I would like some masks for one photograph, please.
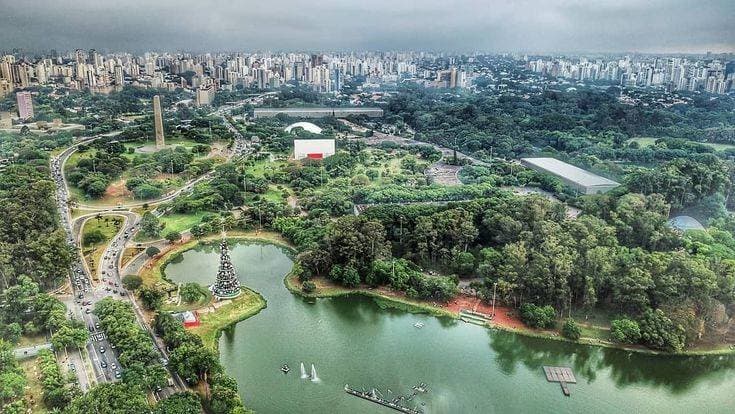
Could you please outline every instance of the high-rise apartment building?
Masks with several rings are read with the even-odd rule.
[[[32,97],[31,93],[27,91],[23,91],[16,93],[16,97],[19,117],[24,120],[28,120],[34,117]]]

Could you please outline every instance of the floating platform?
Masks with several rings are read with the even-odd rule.
[[[543,366],[547,381],[552,382],[557,382],[560,384],[562,391],[565,396],[570,396],[570,391],[567,385],[569,383],[576,383],[576,379],[571,369],[567,367],[561,367]]]
[[[571,369],[567,367],[561,367],[543,366],[547,381],[551,382],[555,382],[576,383],[576,379]]]
[[[406,414],[423,414],[422,410],[405,407],[384,399],[377,396],[374,390],[371,392],[365,392],[356,390],[351,388],[346,384],[344,388],[346,393],[392,409]]]

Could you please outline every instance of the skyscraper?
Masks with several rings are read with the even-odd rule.
[[[156,149],[162,149],[165,145],[164,134],[160,101],[160,96],[156,94],[153,98],[154,122],[155,133],[156,141]]]
[[[23,91],[16,94],[17,104],[19,117],[24,120],[28,120],[34,117],[32,97],[31,93],[27,91]]]

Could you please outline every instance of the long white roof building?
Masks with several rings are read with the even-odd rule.
[[[604,193],[621,185],[616,182],[554,158],[541,157],[543,158],[521,158],[522,164],[537,171],[554,175],[567,185],[584,194],[593,194]]]

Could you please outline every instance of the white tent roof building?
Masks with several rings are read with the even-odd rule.
[[[583,194],[593,194],[604,193],[621,185],[616,182],[554,158],[522,158],[521,163],[526,166],[537,171],[554,175],[567,185],[573,188]]]

